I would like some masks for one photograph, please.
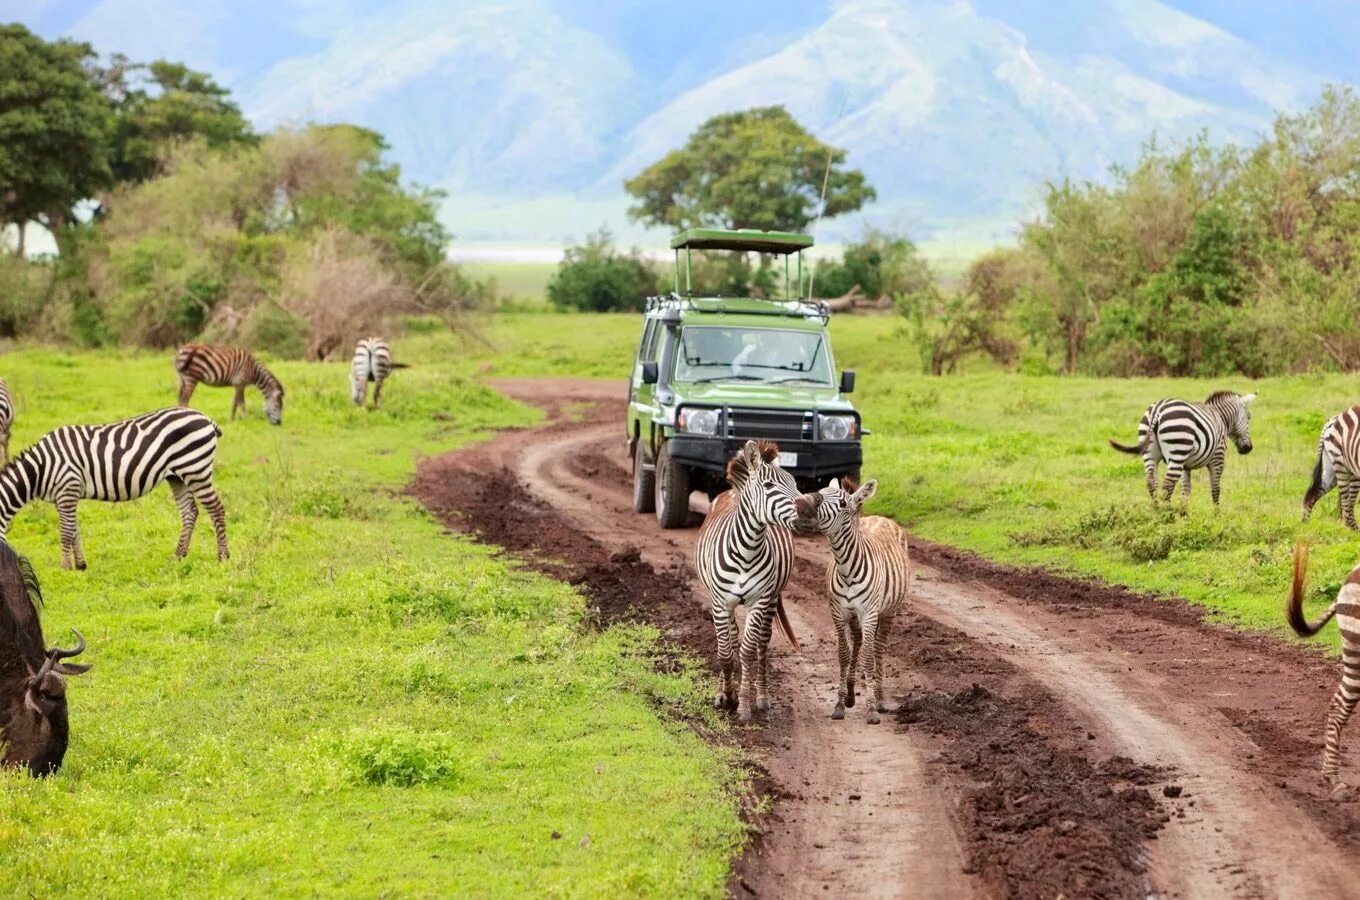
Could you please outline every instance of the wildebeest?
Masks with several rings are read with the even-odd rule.
[[[82,636],[73,630],[78,641],[74,649],[45,648],[38,612],[42,602],[39,582],[29,562],[0,540],[0,734],[3,738],[4,754],[0,764],[9,767],[25,766],[34,778],[56,773],[63,761],[69,737],[65,676],[86,672],[91,666],[62,661],[80,654],[87,646]]]

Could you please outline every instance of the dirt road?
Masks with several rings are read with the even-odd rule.
[[[841,722],[827,718],[834,699],[834,638],[821,586],[828,555],[822,539],[799,539],[799,560],[786,601],[802,653],[774,638],[774,708],[763,723],[740,734],[763,768],[772,810],[754,817],[759,836],[737,866],[732,892],[772,896],[1360,897],[1360,818],[1356,805],[1329,803],[1316,777],[1322,723],[1335,676],[1334,664],[1300,648],[1206,623],[1193,608],[1101,586],[997,566],[950,548],[914,541],[914,614],[899,617],[886,666],[888,692],[898,700],[897,724],[867,725],[858,706]],[[713,635],[691,567],[694,531],[661,532],[651,517],[632,513],[618,384],[553,380],[498,382],[496,388],[549,410],[551,423],[425,463],[414,492],[443,518],[583,586],[605,621],[628,615],[654,622],[691,651],[712,660]],[[706,505],[696,496],[695,521]]]

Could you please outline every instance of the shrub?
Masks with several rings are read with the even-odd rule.
[[[547,298],[556,308],[595,312],[642,310],[646,296],[658,293],[658,278],[653,268],[637,249],[625,254],[616,249],[609,231],[603,228],[587,237],[584,243],[567,249],[564,258],[547,287]]]

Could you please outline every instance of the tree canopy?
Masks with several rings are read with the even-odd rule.
[[[829,157],[831,163],[824,215],[829,218],[859,209],[877,196],[861,171],[845,167],[846,151],[823,143],[808,132],[781,106],[771,106],[715,116],[702,125],[682,148],[673,151],[625,183],[625,190],[637,200],[628,213],[635,220],[669,228],[710,227],[745,228],[797,231],[805,230],[816,216]]]

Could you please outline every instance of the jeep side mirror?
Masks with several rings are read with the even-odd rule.
[[[855,374],[854,370],[842,370],[839,389],[841,393],[846,394],[853,392],[855,383]]]
[[[650,361],[642,363],[642,384],[656,384],[659,379],[659,372],[658,363],[654,361]]]

